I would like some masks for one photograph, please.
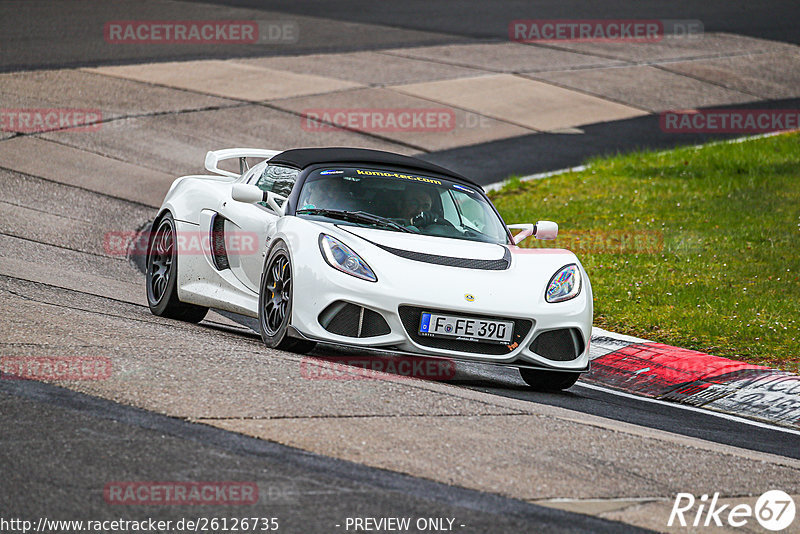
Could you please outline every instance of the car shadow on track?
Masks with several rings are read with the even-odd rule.
[[[516,368],[488,364],[460,361],[444,358],[387,354],[386,352],[325,343],[321,343],[306,356],[326,363],[328,371],[337,373],[368,374],[373,377],[377,373],[385,373],[405,378],[445,383],[460,387],[468,388],[521,400],[541,402],[545,399],[556,399],[583,398],[580,394],[571,390],[559,392],[534,392],[521,378]],[[205,321],[201,325],[258,339],[258,321],[252,318],[220,310],[213,310],[247,328],[242,329]]]

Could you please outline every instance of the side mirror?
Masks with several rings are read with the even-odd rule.
[[[558,224],[554,222],[550,221],[538,221],[533,230],[533,234],[535,238],[539,239],[548,240],[552,240],[556,239],[558,232]]]
[[[246,203],[253,203],[266,201],[266,193],[256,186],[251,184],[234,184],[232,187],[232,193],[231,193],[233,200]]]
[[[509,225],[508,228],[512,230],[522,230],[513,236],[513,244],[518,244],[534,233],[535,227],[533,224],[527,223],[525,224],[519,224]]]
[[[557,223],[549,221],[538,221],[535,225],[530,223],[509,225],[508,228],[512,230],[522,230],[513,237],[513,244],[518,244],[527,238],[532,235],[538,239],[551,240],[556,239],[558,232],[558,227]]]
[[[233,184],[231,194],[233,200],[246,203],[266,202],[269,207],[279,215],[283,215],[286,197],[270,192],[263,191],[257,186],[250,184]],[[283,205],[277,203],[278,200],[282,201]]]

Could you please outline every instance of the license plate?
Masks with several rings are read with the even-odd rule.
[[[502,321],[445,315],[423,312],[420,321],[419,334],[434,337],[447,337],[470,341],[485,341],[501,343],[509,343],[512,339],[514,323],[510,321]]]

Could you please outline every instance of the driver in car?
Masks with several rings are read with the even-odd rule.
[[[318,180],[307,185],[307,195],[305,201],[300,204],[305,209],[310,208],[331,209],[348,210],[355,209],[354,203],[347,193],[340,189],[340,184],[338,180]]]
[[[405,195],[400,204],[400,215],[404,221],[408,221],[412,225],[421,228],[429,225],[436,221],[437,217],[431,212],[432,205],[432,201],[431,197],[427,191],[420,189],[414,189]]]

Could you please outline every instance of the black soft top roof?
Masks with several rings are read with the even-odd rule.
[[[456,179],[480,187],[477,183],[461,175],[447,169],[420,159],[384,151],[366,149],[333,147],[331,148],[304,148],[287,150],[271,158],[270,163],[281,164],[303,169],[313,164],[323,163],[349,163],[353,164],[364,163],[376,163],[389,166],[399,166],[419,171],[425,171]]]

